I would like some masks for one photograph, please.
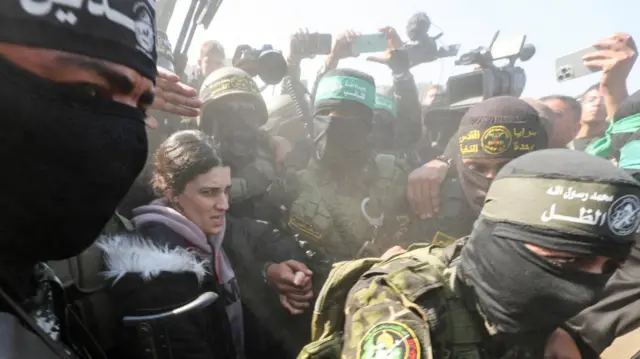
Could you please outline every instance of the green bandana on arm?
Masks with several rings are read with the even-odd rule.
[[[600,157],[607,158],[612,154],[612,138],[614,134],[629,133],[634,133],[640,131],[640,113],[619,120],[611,124],[605,133],[605,136],[589,145],[585,151],[589,154]]]

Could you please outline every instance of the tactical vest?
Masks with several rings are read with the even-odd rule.
[[[289,228],[303,240],[311,243],[311,247],[322,249],[327,255],[330,262],[353,259],[362,245],[372,237],[373,227],[371,223],[362,213],[363,199],[369,198],[366,208],[371,217],[377,218],[385,211],[392,208],[398,200],[394,194],[394,190],[398,185],[397,180],[400,168],[394,156],[384,154],[380,154],[375,157],[374,164],[375,178],[366,190],[362,191],[362,196],[342,196],[336,193],[336,184],[325,180],[317,167],[312,167],[301,172],[300,176],[302,188],[299,197],[292,205],[288,224]],[[352,186],[356,187],[363,184],[355,182]]]
[[[277,178],[274,153],[270,153],[268,149],[260,148],[255,159],[239,171],[233,173],[229,198],[231,207],[230,214],[237,217],[247,217],[270,221],[280,217],[274,213],[274,206],[266,199],[269,188]]]
[[[386,261],[376,258],[369,258],[336,264],[331,272],[316,301],[312,323],[312,333],[311,342],[303,348],[297,359],[340,359],[342,354],[345,319],[345,305],[349,292],[362,276],[370,270],[391,261],[400,261],[408,259],[411,264],[380,276],[379,283],[388,283],[388,288],[417,306],[412,306],[410,310],[419,310],[422,316],[428,318],[429,326],[433,328],[444,320],[444,329],[435,334],[431,334],[431,346],[440,353],[439,357],[453,359],[482,359],[480,347],[484,337],[477,328],[478,322],[473,318],[460,297],[459,292],[453,284],[452,271],[442,256],[442,247],[421,245],[412,247],[408,252],[397,255]],[[445,304],[446,311],[443,316],[437,308],[426,308],[415,302],[427,296],[436,296],[440,302]],[[426,262],[431,270],[426,273],[419,270]],[[438,279],[433,277],[433,269],[442,274]],[[424,353],[423,358],[432,358],[432,353]],[[439,318],[434,318],[432,313],[441,314]],[[447,247],[444,251],[451,250],[455,247]]]

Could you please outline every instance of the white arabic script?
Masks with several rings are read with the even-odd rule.
[[[549,195],[554,196],[561,196],[565,199],[569,200],[578,199],[584,202],[590,200],[600,202],[612,202],[615,197],[608,195],[596,192],[590,194],[587,192],[580,192],[576,191],[573,187],[569,187],[566,191],[563,186],[556,185],[548,188],[549,189],[545,192]]]
[[[592,209],[584,208],[585,207],[580,208],[578,217],[562,215],[556,213],[556,205],[555,203],[551,205],[548,211],[545,211],[540,218],[544,223],[554,220],[560,221],[580,224],[595,225],[602,226],[606,219],[606,213],[603,213],[599,210],[593,211]]]
[[[91,14],[95,16],[105,17],[109,20],[122,26],[132,31],[135,31],[135,21],[124,14],[110,7],[108,0],[88,0],[87,10]],[[78,10],[82,10],[84,0],[49,0],[45,1],[25,0],[20,0],[20,4],[25,11],[30,14],[36,16],[44,16],[50,14],[53,10],[55,5],[71,8]],[[73,14],[72,12],[68,12],[67,17]]]

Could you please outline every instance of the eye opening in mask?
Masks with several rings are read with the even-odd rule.
[[[509,162],[509,159],[501,158],[463,158],[462,161],[465,167],[469,170],[477,173],[487,178],[494,178],[501,168]]]
[[[570,253],[552,250],[547,249],[530,244],[525,244],[526,248],[549,263],[558,268],[579,271],[583,272],[600,274],[611,273],[620,268],[624,262],[622,260],[601,256]]]

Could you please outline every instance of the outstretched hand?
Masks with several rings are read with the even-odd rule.
[[[197,97],[197,90],[182,83],[179,76],[165,69],[158,67],[158,72],[156,80],[156,92],[153,104],[151,105],[151,109],[166,112],[180,116],[193,117],[200,115],[200,108],[202,104]]]

